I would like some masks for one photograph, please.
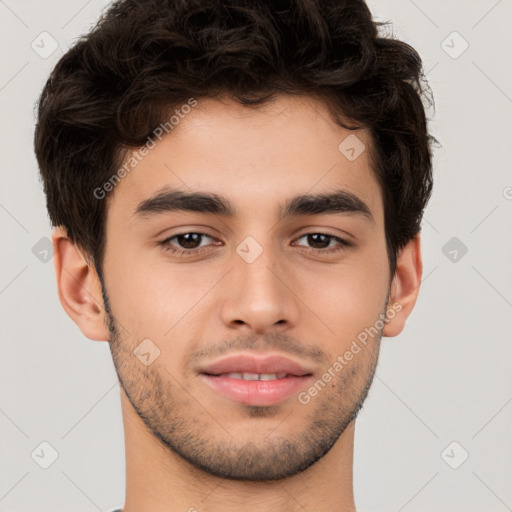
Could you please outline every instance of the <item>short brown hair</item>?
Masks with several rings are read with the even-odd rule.
[[[371,134],[374,171],[383,192],[386,237],[390,267],[394,274],[398,251],[419,232],[421,219],[432,190],[432,143],[438,141],[428,133],[425,106],[433,104],[432,95],[424,76],[420,57],[411,46],[392,37],[384,37],[363,0],[119,0],[111,5],[91,31],[80,39],[57,63],[40,96],[34,142],[52,226],[64,226],[70,239],[91,257],[100,275],[105,243],[105,224],[108,202],[96,198],[93,191],[112,176],[120,164],[123,149],[141,147],[156,127],[167,119],[168,113],[191,97],[198,99],[226,94],[247,106],[262,104],[277,93],[314,95],[322,98],[339,124],[348,128],[367,127]]]

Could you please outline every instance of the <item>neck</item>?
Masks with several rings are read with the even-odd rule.
[[[121,395],[125,440],[126,468],[126,497],[123,512],[139,512],[144,509],[153,512],[226,512],[238,511],[249,503],[251,512],[302,512],[309,509],[318,512],[355,512],[352,483],[354,421],[350,424],[327,454],[306,470],[292,477],[274,481],[262,482],[227,480],[207,473],[193,466],[173,452],[152,435],[132,407],[122,390]]]

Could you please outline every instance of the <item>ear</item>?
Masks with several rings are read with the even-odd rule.
[[[84,335],[91,340],[108,341],[109,337],[108,330],[104,321],[105,313],[101,291],[101,284],[93,264],[87,263],[81,252],[71,241],[63,228],[59,227],[52,232],[52,239],[54,254],[54,266],[56,274],[59,299],[63,307],[72,320],[76,323]]]
[[[399,252],[397,259],[397,267],[392,281],[389,300],[387,310],[387,322],[382,332],[384,336],[393,337],[401,333],[405,326],[406,321],[413,309],[418,296],[423,267],[422,263],[421,252],[420,235],[418,234]]]

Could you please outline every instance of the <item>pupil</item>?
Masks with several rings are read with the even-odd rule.
[[[186,234],[179,235],[179,236],[178,240],[180,244],[181,245],[186,248],[194,248],[198,245],[196,245],[199,240],[200,234],[196,233],[188,233]]]
[[[316,244],[320,243],[321,248],[328,247],[329,243],[329,237],[326,235],[319,233],[315,233],[317,234],[312,234],[308,235],[308,243],[313,244],[317,243]],[[323,238],[323,244],[321,240],[319,243],[318,240],[314,240],[318,238],[319,237]]]

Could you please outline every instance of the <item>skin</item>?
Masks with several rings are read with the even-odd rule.
[[[396,273],[390,277],[385,241],[383,204],[380,189],[371,167],[369,150],[350,162],[337,148],[350,133],[330,119],[325,106],[317,98],[280,96],[258,109],[244,107],[227,98],[199,100],[198,105],[118,184],[109,198],[103,271],[107,312],[103,302],[99,277],[86,255],[67,238],[64,228],[56,228],[53,235],[58,291],[63,307],[88,339],[109,340],[120,383],[126,452],[126,499],[123,512],[218,511],[246,510],[271,512],[355,510],[352,486],[354,419],[369,389],[377,362],[381,337],[400,334],[416,301],[422,272],[419,237],[413,238],[399,254]],[[197,367],[227,354],[276,352],[313,367],[316,381],[348,349],[358,334],[374,324],[395,303],[401,308],[351,361],[307,404],[300,403],[296,395],[269,407],[253,407],[230,400],[207,387],[198,376]],[[186,191],[213,192],[228,199],[237,210],[233,219],[218,214],[176,211],[141,218],[132,215],[139,204],[166,186]],[[278,205],[299,194],[330,192],[341,188],[355,195],[369,207],[373,220],[361,214],[338,212],[278,219]],[[177,250],[203,246],[205,250],[191,257],[167,252],[161,242],[178,233],[207,232],[208,236],[187,247],[175,237],[171,242]],[[160,349],[160,355],[146,367],[132,352],[147,337]],[[248,235],[254,238],[264,251],[249,264],[235,250]],[[334,238],[322,244],[303,235],[321,232],[350,241],[351,247],[340,246]],[[359,129],[357,136],[369,149],[371,141],[367,132]],[[338,247],[342,250],[327,255],[324,250]]]

